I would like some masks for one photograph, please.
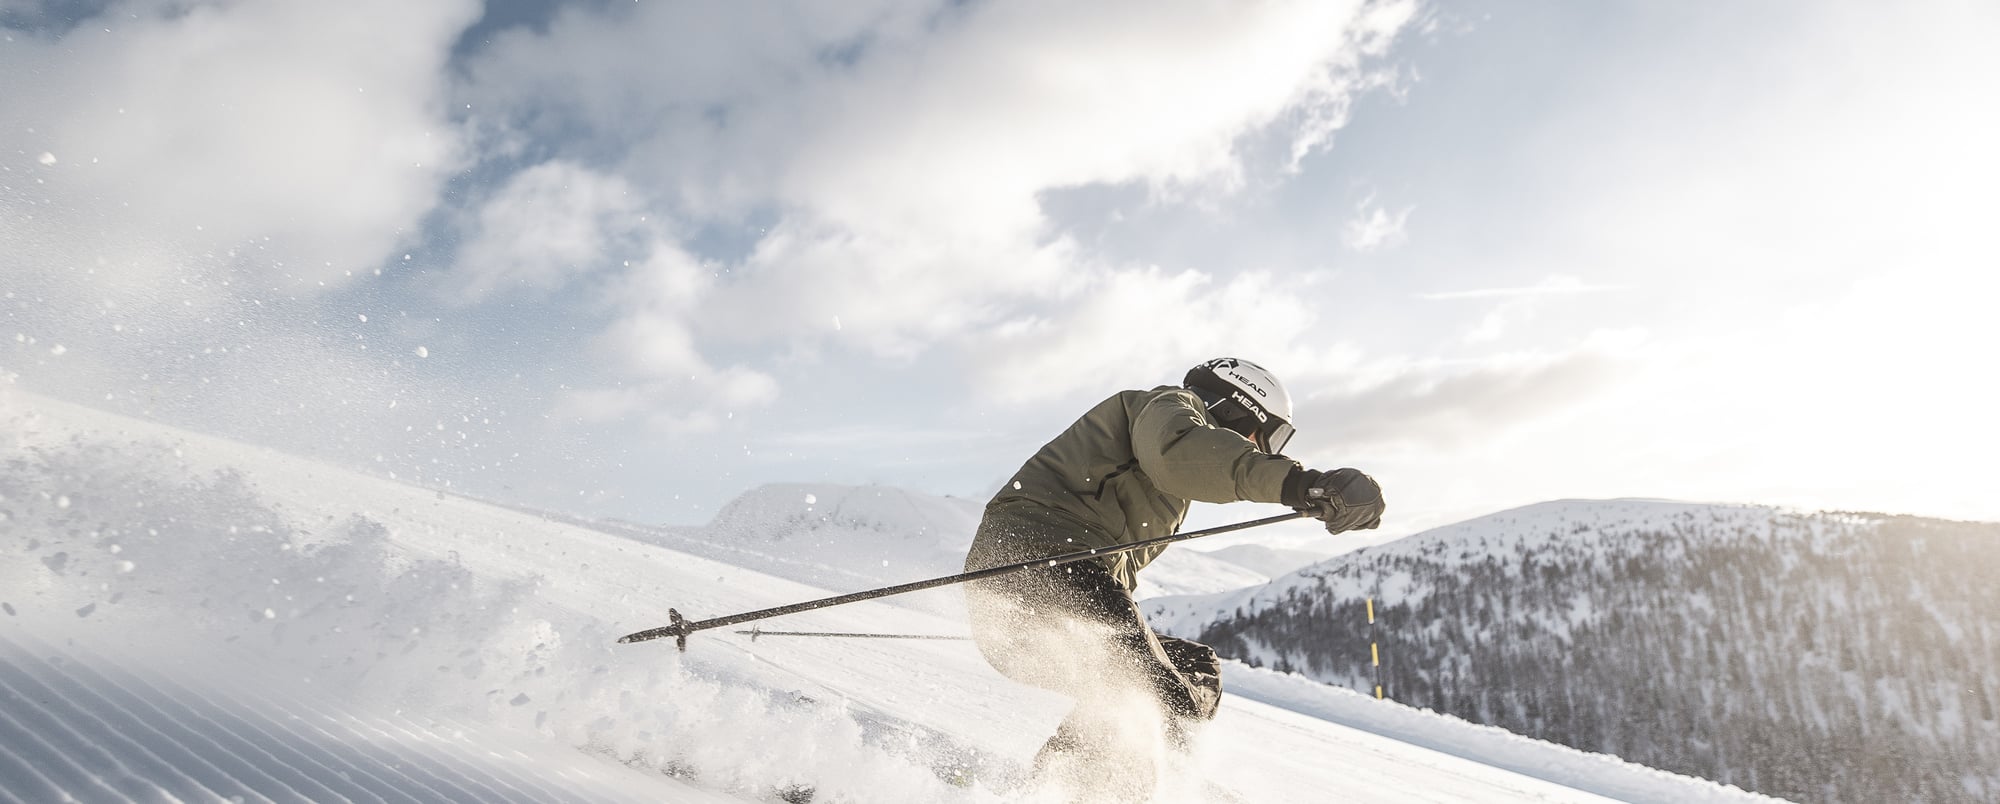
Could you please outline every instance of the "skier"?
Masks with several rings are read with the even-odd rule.
[[[1330,533],[1377,528],[1385,506],[1376,481],[1355,469],[1313,471],[1280,454],[1293,433],[1291,400],[1272,374],[1248,360],[1220,357],[1189,370],[1181,385],[1118,392],[1094,407],[1027,461],[988,504],[964,565],[968,571],[1093,548],[1127,544],[1174,533],[1194,500],[1217,503],[1245,500],[1289,505],[1321,519]],[[984,658],[1001,673],[1017,681],[1065,694],[1077,703],[1034,760],[1037,777],[1073,783],[1122,775],[1126,792],[1143,799],[1155,786],[1149,750],[1162,742],[1185,753],[1194,726],[1213,717],[1221,700],[1220,669],[1214,650],[1193,641],[1158,635],[1145,622],[1133,596],[1138,572],[1166,548],[1161,546],[974,582],[966,590],[973,636]]]

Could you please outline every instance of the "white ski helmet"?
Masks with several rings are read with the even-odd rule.
[[[1208,361],[1189,370],[1182,384],[1198,393],[1217,423],[1244,435],[1269,454],[1279,454],[1293,434],[1291,398],[1285,389],[1271,373],[1251,361],[1226,357]]]

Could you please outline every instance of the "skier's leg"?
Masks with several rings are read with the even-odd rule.
[[[1166,713],[1178,718],[1211,719],[1220,703],[1220,667],[1212,650],[1195,642],[1157,635],[1145,622],[1140,607],[1132,595],[1103,568],[1091,562],[1079,562],[1080,571],[1071,577],[1088,616],[1110,629],[1121,663],[1135,667]]]
[[[1208,646],[1192,641],[1164,635],[1155,635],[1173,669],[1198,692],[1192,697],[1199,702],[1192,714],[1203,720],[1212,719],[1219,703],[1221,691],[1220,663],[1215,651]]]
[[[1212,651],[1195,643],[1156,635],[1146,624],[1134,597],[1101,565],[1087,561],[1007,575],[967,584],[968,613],[976,645],[991,665],[1008,678],[1070,696],[1077,704],[1034,759],[1038,779],[1062,779],[1079,774],[1092,785],[1113,787],[1143,796],[1153,788],[1153,748],[1162,737],[1181,747],[1179,720],[1212,718],[1220,697],[1219,670]],[[1048,555],[1050,544],[1063,545],[1062,535],[1037,530],[1037,523],[1017,522],[990,514],[981,524],[980,542],[996,547],[967,560],[969,570]]]
[[[1038,751],[1034,759],[1033,766],[1034,771],[1038,776],[1047,774],[1052,763],[1062,756],[1074,754],[1082,750],[1086,740],[1080,735],[1079,716],[1082,704],[1078,704],[1062,722],[1053,736],[1048,739]]]
[[[1103,683],[1106,653],[1100,619],[1092,611],[1078,581],[1080,564],[1023,571],[969,583],[964,586],[972,635],[976,645],[991,666],[1010,679],[1082,700],[1093,697]],[[1073,536],[1046,523],[990,511],[982,520],[966,568],[972,570],[1029,560],[1061,551]]]
[[[1159,715],[1151,691],[1143,680],[1119,669],[1134,664],[1118,635],[1090,613],[1068,567],[1006,575],[967,595],[976,644],[994,668],[1013,680],[1058,692],[1072,699],[1074,706],[1033,758],[1033,782],[1099,801],[1143,800],[1153,788],[1154,769],[1147,753],[1134,749],[1147,741],[1132,739],[1154,726],[1131,722],[1134,711],[1148,712],[1148,721]]]
[[[1205,723],[1214,717],[1220,699],[1221,685],[1219,660],[1212,648],[1200,643],[1168,636],[1158,636],[1160,643],[1178,673],[1200,692],[1197,699],[1209,703],[1191,715],[1173,714],[1167,718],[1166,736],[1169,745],[1183,753],[1192,752],[1194,734]]]

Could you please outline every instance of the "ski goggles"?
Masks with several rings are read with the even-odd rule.
[[[1263,436],[1265,451],[1269,454],[1280,454],[1286,445],[1295,433],[1295,429],[1287,422],[1274,418],[1272,425],[1261,429],[1259,434]]]
[[[1253,409],[1252,404],[1244,404],[1241,393],[1235,393],[1216,402],[1209,407],[1215,420],[1249,438],[1268,454],[1279,454],[1295,433],[1295,429],[1286,421],[1274,415]]]

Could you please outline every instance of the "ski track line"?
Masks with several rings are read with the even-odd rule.
[[[0,654],[0,676],[24,682],[23,688],[33,685],[35,693],[48,695],[41,701],[54,717],[99,737],[108,751],[131,765],[134,772],[160,788],[163,794],[181,801],[224,799],[240,793],[255,793],[236,785],[211,785],[194,779],[174,762],[167,761],[156,748],[172,755],[174,746],[148,724],[138,721],[116,704],[96,693],[74,676],[62,672],[49,663],[30,657],[15,664],[6,654]],[[197,769],[206,764],[183,751],[176,759],[183,763],[193,760]],[[140,737],[149,733],[152,737],[142,744]],[[38,665],[46,670],[41,675],[34,671]]]
[[[327,728],[338,728],[364,747],[362,753],[378,756],[385,765],[440,795],[439,801],[512,801],[529,799],[506,795],[486,782],[472,778],[452,767],[453,762],[442,760],[426,746],[412,745],[411,741],[399,739],[385,731],[376,720],[338,711],[324,711],[303,702],[293,702],[304,714],[264,699],[266,707],[276,708],[302,723],[320,722],[323,734]],[[392,742],[399,751],[383,745],[383,737]]]
[[[207,786],[174,770],[161,774],[204,789],[194,795],[179,789],[179,799],[222,800],[241,794],[248,800],[308,801],[413,802],[429,799],[391,774],[378,775],[369,768],[404,769],[403,778],[427,788],[439,801],[591,801],[591,797],[524,777],[504,757],[478,744],[447,739],[414,722],[374,721],[315,708],[311,715],[301,714],[302,701],[289,706],[272,702],[270,694],[258,696],[266,714],[237,702],[233,708],[253,710],[251,717],[183,687],[176,693],[162,688],[169,678],[150,682],[133,677],[121,664],[100,662],[95,656],[56,650],[29,637],[33,651],[63,657],[60,665],[31,656],[21,663],[66,679],[60,684],[45,676],[37,681],[45,688],[76,687],[83,696],[56,691],[72,709],[92,712],[96,716],[69,718],[69,713],[53,713],[97,734],[118,734],[121,726],[134,725],[157,736],[158,744],[175,747],[168,755],[190,760],[179,770],[209,769]],[[12,775],[30,774],[7,788],[35,790],[34,804],[68,797],[64,788],[33,770],[33,762],[14,756],[0,771],[15,768]],[[344,762],[338,760],[360,753],[348,744],[385,742],[417,753]],[[564,770],[562,778],[582,785],[605,780],[580,768]],[[114,746],[113,755],[128,750],[162,763],[160,753],[136,745]],[[624,797],[615,783],[605,783],[596,798]],[[201,759],[203,754],[229,764],[243,780]],[[356,786],[355,774],[375,782],[380,794]],[[346,772],[311,759],[317,755],[347,766]],[[23,656],[31,652],[0,637],[0,644]],[[14,667],[0,666],[28,680],[38,680]],[[24,686],[22,698],[47,691]],[[298,734],[303,728],[317,732],[321,740]],[[258,718],[273,728],[255,728]],[[515,758],[534,759],[514,749]],[[264,771],[286,777],[282,782]]]
[[[353,800],[317,782],[297,763],[314,764],[308,755],[292,752],[297,760],[287,760],[269,751],[289,748],[270,739],[262,744],[241,735],[188,704],[171,690],[163,690],[125,671],[120,664],[67,652],[64,672],[99,682],[100,693],[119,698],[134,717],[151,726],[169,741],[184,746],[210,746],[211,750],[187,749],[217,771],[224,788],[237,788],[250,796],[311,802],[322,800]],[[330,798],[319,798],[297,787],[322,789]],[[296,785],[277,779],[274,773],[293,779]],[[262,755],[268,762],[255,759]]]
[[[513,745],[499,747],[474,743],[462,735],[484,731],[484,727],[471,727],[453,720],[425,714],[428,725],[405,719],[412,725],[420,729],[425,738],[439,743],[460,756],[469,756],[476,762],[482,757],[489,761],[502,762],[502,771],[517,779],[523,778],[514,768],[519,767],[514,760],[526,761],[525,767],[534,767],[538,760]],[[552,745],[577,753],[577,758],[590,762],[592,767],[602,765],[605,773],[637,772],[629,768],[583,752],[575,746],[551,741]],[[548,771],[558,780],[583,784],[595,784],[594,774],[570,766]],[[565,789],[557,788],[562,792],[552,793],[540,782],[530,778],[525,783],[542,791],[543,795],[531,801],[544,801],[561,797],[565,800],[585,802],[597,799],[571,796]],[[621,798],[628,801],[640,802],[652,800]]]
[[[435,785],[439,780],[423,778],[408,771],[391,755],[371,745],[357,733],[337,734],[308,718],[293,716],[297,727],[289,727],[268,715],[236,711],[188,689],[171,678],[157,679],[157,685],[171,687],[173,692],[200,702],[218,717],[233,721],[238,728],[225,728],[223,734],[239,741],[246,739],[238,732],[255,733],[268,744],[282,745],[296,753],[317,752],[340,757],[342,763],[376,783],[369,788],[386,801],[419,804],[430,801],[465,801],[478,800],[469,791],[459,790],[460,795],[455,798]],[[300,728],[316,733],[321,739],[306,739]],[[263,720],[261,725],[252,718]]]
[[[29,796],[36,802],[62,801],[67,802],[74,800],[28,762],[14,753],[11,747],[16,744],[9,736],[12,732],[12,723],[6,719],[5,707],[0,707],[0,796],[6,801],[27,804],[27,800],[16,798],[15,793]],[[5,703],[4,697],[0,697],[0,703]]]
[[[634,773],[649,780],[656,770],[635,767],[607,754],[601,754],[573,744],[552,742],[586,760],[591,768],[602,766],[605,774]],[[461,736],[451,738],[455,743],[463,745],[465,750],[478,752],[497,759],[510,758],[535,763],[537,759],[512,745],[501,748],[473,743]],[[425,728],[432,733],[444,732],[461,735],[480,732],[482,727],[472,726],[451,717],[425,712],[425,720],[437,725]],[[626,797],[621,793],[619,800],[642,804],[658,801],[658,797],[636,798]],[[553,773],[559,779],[568,781],[576,769],[565,767]],[[589,782],[593,774],[582,772],[583,782]],[[687,785],[700,790],[699,785]],[[601,800],[592,798],[584,801]]]
[[[113,784],[77,761],[76,754],[89,754],[88,743],[79,739],[59,722],[48,718],[25,696],[13,688],[4,677],[0,677],[0,700],[8,704],[0,709],[0,742],[25,748],[32,755],[26,758],[31,765],[59,774],[50,780],[69,798],[72,787],[91,800],[115,801],[135,799],[130,792],[114,788]],[[107,755],[98,767],[114,763]],[[124,783],[139,781],[128,776]],[[157,794],[143,800],[157,800]]]
[[[363,718],[350,713],[327,711],[311,701],[295,700],[287,704],[275,703],[260,690],[244,690],[245,695],[263,702],[264,708],[279,710],[302,721],[309,718],[294,709],[301,710],[326,722],[337,723],[345,721],[345,728],[365,740],[371,739],[360,731],[364,728],[400,746],[414,749],[413,754],[424,758],[439,778],[447,775],[455,777],[463,784],[453,784],[463,790],[470,786],[484,789],[476,800],[539,802],[581,800],[563,791],[552,790],[520,776],[504,765],[493,767],[468,751],[459,749],[449,741],[419,727],[415,731],[398,723],[394,718]],[[460,767],[480,768],[488,774],[491,781],[506,789],[510,796],[462,773]],[[402,734],[391,734],[389,728]]]
[[[517,768],[539,766],[543,762],[510,746],[503,753],[491,746],[480,745],[447,737],[408,721],[401,721],[424,730],[410,733],[407,727],[398,727],[415,739],[423,741],[441,754],[457,757],[469,766],[487,766],[495,776],[510,780],[509,786],[529,794],[519,800],[529,802],[591,802],[609,793],[605,790],[595,790],[591,796],[578,795],[559,783],[598,786],[597,779],[587,775],[578,778],[574,767],[544,769],[553,779],[547,782],[521,773]],[[575,759],[596,761],[578,752]],[[510,761],[509,756],[526,761],[525,765]],[[488,731],[492,729],[474,729],[467,732]],[[573,749],[566,745],[559,745],[559,749]]]
[[[78,662],[74,656],[68,662],[81,673],[93,676],[130,703],[135,714],[150,723],[170,739],[181,739],[192,745],[209,747],[198,751],[231,783],[248,789],[253,796],[269,798],[281,788],[290,794],[287,800],[316,801],[275,779],[272,772],[308,781],[312,777],[297,764],[272,754],[272,749],[283,751],[290,748],[265,733],[263,745],[216,717],[223,714],[208,701],[195,695],[196,705],[183,700],[181,696],[134,676],[115,663]],[[297,759],[313,765],[307,755],[291,750]],[[330,790],[332,796],[348,798]]]
[[[273,756],[276,766],[252,767],[255,771],[269,779],[272,788],[260,790],[260,785],[215,764],[210,757],[190,747],[189,738],[216,745],[187,727],[178,719],[161,711],[145,696],[128,689],[126,685],[143,683],[135,680],[122,684],[95,669],[100,662],[94,657],[69,656],[61,669],[51,668],[64,682],[76,685],[84,694],[95,696],[117,710],[133,723],[157,736],[157,747],[168,754],[183,758],[168,763],[181,771],[209,771],[205,774],[220,777],[220,782],[205,785],[214,797],[226,799],[233,795],[231,789],[247,788],[250,795],[310,802],[353,801],[353,797],[323,783],[296,762]],[[319,765],[302,755],[297,757],[308,765]],[[180,736],[169,734],[170,730],[183,732]],[[280,788],[290,796],[277,795]],[[247,764],[248,757],[238,757]]]
[[[337,780],[348,786],[358,786],[364,794],[357,798],[388,804],[416,801],[370,770],[371,764],[358,764],[339,755],[341,746],[297,746],[277,738],[228,712],[217,709],[206,699],[181,690],[160,687],[172,682],[161,679],[158,685],[135,677],[118,665],[108,664],[100,667],[111,683],[119,685],[157,713],[163,723],[187,735],[189,739],[212,746],[215,752],[204,754],[232,764],[240,764],[255,774],[252,757],[303,773],[303,767],[281,759],[270,751],[275,750],[295,756],[306,765],[316,765],[327,770],[330,784]],[[184,695],[210,708],[209,712],[198,711],[180,698]],[[346,766],[346,771],[312,760],[316,755]],[[248,732],[262,738],[269,750],[253,741]],[[135,690],[143,690],[154,695],[141,695]],[[221,720],[235,721],[234,728]]]
[[[415,753],[404,759],[415,769],[430,774],[432,779],[473,796],[470,800],[539,802],[554,801],[585,801],[566,791],[554,790],[525,778],[506,766],[494,767],[494,762],[484,761],[472,750],[462,748],[412,721],[396,718],[364,718],[353,714],[325,709],[321,703],[296,698],[287,703],[276,702],[266,693],[253,687],[238,688],[239,694],[263,703],[256,711],[281,711],[290,719],[335,739],[340,739],[327,728],[340,728],[359,741],[373,747],[386,740],[400,746],[415,749]],[[460,771],[459,767],[476,768],[513,794],[508,795]],[[465,797],[447,795],[439,800],[450,801],[469,800]],[[401,732],[401,736],[390,733],[389,728]],[[445,777],[455,777],[458,782],[451,782]],[[470,732],[477,732],[483,729],[464,729]],[[402,771],[401,764],[391,765]]]

